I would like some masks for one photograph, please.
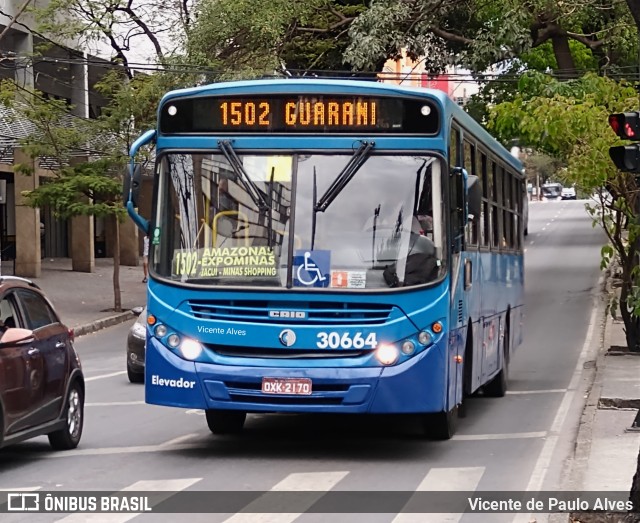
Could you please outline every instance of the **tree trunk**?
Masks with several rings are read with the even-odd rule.
[[[633,505],[632,512],[640,512],[640,450],[638,456],[637,465],[635,474],[633,478],[629,499]]]
[[[623,283],[620,294],[619,310],[623,321],[625,334],[628,350],[634,352],[640,351],[640,327],[639,318],[634,315],[632,310],[630,311],[627,304],[627,300],[629,294],[626,281],[624,272],[622,273]]]
[[[636,0],[625,0],[633,17],[638,30],[640,30],[640,3]]]
[[[556,73],[560,76],[560,80],[567,79],[573,79],[578,77],[573,58],[569,44],[569,40],[567,36],[562,34],[552,36],[552,44],[554,53],[558,66]]]
[[[121,294],[119,278],[120,258],[120,229],[118,217],[115,215],[113,216],[114,224],[113,269],[113,277],[114,299],[114,312],[122,312],[121,298]]]

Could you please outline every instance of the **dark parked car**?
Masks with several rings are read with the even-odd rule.
[[[128,335],[127,342],[127,372],[130,383],[144,383],[144,369],[146,341],[147,310],[145,306],[138,318],[131,328]]]
[[[37,285],[26,279],[15,277],[0,277],[0,447],[42,435],[47,435],[52,448],[61,450],[75,448],[78,444],[82,434],[84,415],[84,379],[79,358],[73,346],[73,331],[63,325],[52,305]]]

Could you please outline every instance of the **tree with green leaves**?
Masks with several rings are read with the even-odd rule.
[[[566,78],[578,77],[578,56],[586,51],[596,59],[601,69],[608,68],[618,64],[625,66],[635,63],[637,46],[636,26],[626,4],[619,2],[603,2],[599,0],[586,0],[582,2],[554,2],[547,0],[508,0],[498,1],[460,0],[444,2],[440,0],[372,0],[370,7],[351,24],[350,33],[352,42],[345,55],[346,60],[363,69],[377,68],[381,57],[388,58],[399,56],[401,49],[406,48],[413,59],[422,59],[427,70],[433,72],[442,72],[448,65],[455,64],[476,71],[485,71],[494,66],[502,68],[531,50],[547,45],[552,51],[555,64],[554,71]]]
[[[608,126],[608,114],[637,109],[638,95],[632,85],[591,74],[575,81],[561,82],[541,74],[524,75],[520,81],[521,94],[511,101],[499,104],[491,110],[489,129],[503,141],[518,138],[522,144],[532,147],[561,161],[566,167],[565,175],[585,194],[596,194],[598,205],[587,205],[595,225],[601,226],[611,243],[602,248],[602,268],[608,267],[615,258],[620,266],[620,302],[612,304],[619,309],[624,324],[628,348],[633,351],[640,351],[640,269],[638,265],[640,228],[636,215],[639,195],[638,185],[634,176],[617,170],[609,156],[608,149],[620,141]]]
[[[315,70],[337,70],[345,68],[343,55],[349,42],[348,29],[357,16],[366,10],[369,0],[309,0],[302,2],[292,2],[288,0],[209,0],[199,3],[195,11],[196,16],[187,33],[187,43],[186,50],[189,62],[213,68],[224,78],[244,78],[289,71],[296,75]]]
[[[114,71],[104,77],[97,87],[111,102],[96,121],[70,116],[68,106],[64,101],[52,100],[35,91],[17,94],[15,83],[8,81],[2,82],[0,89],[0,102],[10,107],[17,118],[30,122],[34,130],[20,142],[30,158],[48,157],[54,159],[59,166],[50,181],[25,194],[28,204],[34,207],[50,206],[57,217],[66,218],[83,215],[102,217],[112,221],[114,233],[113,253],[114,263],[114,311],[122,310],[119,281],[120,252],[119,225],[127,216],[122,201],[123,176],[128,166],[128,150],[138,135],[137,124],[143,127],[154,126],[159,99],[167,89],[173,87],[176,79],[173,75],[138,75],[129,81],[124,71]],[[29,166],[16,164],[15,171],[24,175],[33,175]],[[150,151],[142,151],[142,159],[149,159]]]
[[[21,92],[18,97],[14,82],[4,81],[0,86],[0,102],[11,108],[15,117],[32,124],[32,132],[19,142],[30,158],[48,157],[54,159],[59,166],[50,182],[42,184],[35,189],[23,195],[30,206],[37,207],[50,206],[57,217],[66,218],[83,215],[102,217],[112,217],[116,223],[126,216],[119,199],[122,183],[118,176],[118,166],[100,151],[94,150],[90,137],[95,135],[95,131],[88,121],[70,116],[68,107],[64,101],[46,99],[40,92]],[[118,234],[114,248],[114,310],[121,311],[121,302],[118,273],[119,258]],[[17,175],[35,175],[30,165],[18,164],[13,167]]]

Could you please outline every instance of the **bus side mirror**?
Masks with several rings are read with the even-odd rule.
[[[142,180],[142,169],[140,164],[136,164],[133,166],[129,165],[128,173],[125,176],[123,187],[123,201],[125,208],[130,200],[134,207],[138,207],[138,200],[141,188]]]
[[[467,210],[469,218],[476,220],[480,217],[482,205],[482,188],[478,177],[474,175],[468,175],[467,180]]]

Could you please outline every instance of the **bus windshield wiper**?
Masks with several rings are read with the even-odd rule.
[[[222,140],[217,142],[227,160],[236,174],[239,181],[251,198],[254,203],[258,208],[261,213],[266,213],[269,211],[270,207],[264,197],[263,193],[259,190],[257,186],[251,179],[237,155],[232,146],[231,141],[227,140]]]
[[[371,149],[376,145],[372,142],[362,141],[360,146],[326,191],[314,206],[314,212],[324,212],[351,180],[356,173],[362,166],[365,162]]]

